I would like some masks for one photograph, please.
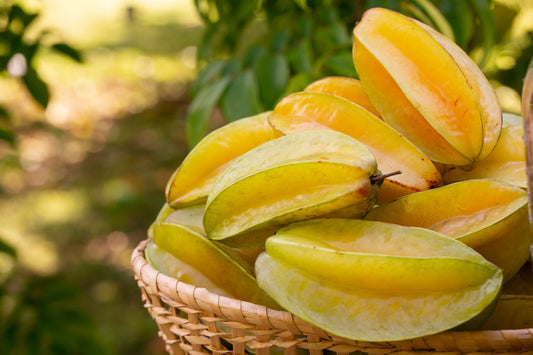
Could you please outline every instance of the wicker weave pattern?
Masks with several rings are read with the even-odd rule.
[[[355,341],[337,337],[298,318],[288,312],[272,310],[262,306],[217,295],[206,290],[179,281],[163,274],[151,267],[144,257],[144,251],[147,241],[142,241],[132,254],[132,264],[135,276],[142,293],[142,301],[159,328],[159,334],[164,341],[169,354],[243,354],[251,350],[258,355],[270,354],[272,350],[288,355],[305,352],[314,355],[327,353],[334,354],[362,353],[375,354],[401,353],[433,354],[437,353],[450,354],[533,353],[533,329],[460,332],[446,332],[405,341],[387,342],[369,342]]]

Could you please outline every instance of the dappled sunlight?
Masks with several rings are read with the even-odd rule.
[[[14,228],[3,228],[2,235],[2,239],[17,250],[18,257],[18,261],[21,265],[34,273],[44,275],[51,274],[58,271],[60,266],[58,250],[52,241],[46,239],[47,236],[30,234],[27,230]]]
[[[61,259],[54,235],[49,235],[43,231],[43,227],[50,225],[59,225],[81,219],[87,210],[87,203],[79,193],[69,191],[45,190],[24,197],[14,198],[0,203],[0,222],[2,226],[2,239],[16,249],[19,260],[22,266],[39,274],[48,274],[58,271],[61,266]]]
[[[130,265],[130,259],[133,248],[129,241],[129,237],[125,232],[119,231],[113,231],[107,235],[107,236],[93,239],[87,243],[84,252],[84,256],[90,259],[101,262],[104,261],[121,268],[125,269],[129,269]]]
[[[47,190],[36,191],[29,195],[24,195],[0,202],[0,219],[3,226],[8,229],[20,229],[18,230],[37,228],[49,224],[61,224],[80,219],[86,215],[88,208],[87,198],[82,191],[46,189]]]

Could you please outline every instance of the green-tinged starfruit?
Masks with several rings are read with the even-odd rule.
[[[245,118],[227,124],[215,130],[201,140],[188,154],[169,180],[166,189],[166,198],[169,205],[175,208],[192,204],[205,203],[206,198],[212,186],[216,180],[231,163],[235,159],[244,153],[261,144],[276,137],[275,133],[267,120],[268,112]]]
[[[409,339],[436,333],[456,327],[481,315],[495,303],[502,285],[502,271],[465,244],[443,235],[426,229],[355,219],[315,219],[291,224],[281,229],[266,241],[266,251],[258,257],[255,266],[258,284],[284,308],[301,318],[333,334],[350,339],[366,341],[389,341]]]
[[[428,26],[394,11],[381,8],[371,8],[364,13],[361,20],[354,28],[353,58],[356,70],[369,98],[384,120],[415,144],[433,161],[458,166],[472,166],[486,157],[493,149],[499,137],[501,128],[501,108],[494,90],[480,69],[463,50],[447,38]]]
[[[195,286],[208,289],[211,292],[228,297],[234,297],[221,288],[199,271],[193,267],[183,262],[161,248],[151,239],[147,244],[145,250],[145,258],[152,267],[166,275]]]
[[[395,171],[401,171],[401,173],[385,179],[378,194],[378,203],[380,204],[417,191],[422,191],[441,185],[441,176],[430,159],[421,152],[418,148],[383,121],[362,107],[350,101],[332,94],[317,92],[302,92],[289,95],[282,99],[275,107],[273,113],[268,119],[272,126],[284,134],[289,134],[296,131],[329,128],[346,134],[358,140],[366,146],[374,156],[380,170],[384,173],[389,173]]]
[[[206,235],[203,225],[203,217],[205,209],[205,204],[198,204],[200,205],[188,206],[175,210],[164,219],[165,222],[177,224],[192,230],[205,237]],[[240,261],[244,260],[248,264],[247,269],[251,270],[256,259],[261,250],[244,248],[231,248],[223,244],[216,242],[214,242],[218,247],[223,249],[226,253]]]
[[[208,237],[213,240],[218,240],[232,246],[256,248],[263,248],[264,240],[280,227],[291,222],[323,216],[355,217],[364,215],[375,203],[380,183],[372,178],[379,175],[375,159],[365,146],[353,138],[342,133],[331,130],[310,130],[297,132],[270,141],[246,153],[235,161],[216,182],[208,198],[204,215],[204,227]]]
[[[163,221],[171,214],[175,211],[166,201],[160,209],[156,217],[150,225],[147,231],[147,236],[150,238],[154,237],[153,236],[153,226],[157,223]]]
[[[527,199],[527,192],[517,186],[488,179],[462,181],[431,190],[415,193],[376,207],[366,215],[364,219],[393,223],[405,226],[421,227],[433,230],[458,240],[473,248],[490,261],[503,269],[505,281],[509,280],[522,266],[530,258],[530,245],[532,241],[532,233],[529,226]]]
[[[203,228],[203,216],[205,208],[205,204],[199,204],[195,205],[189,205],[173,211],[169,214],[162,220],[158,222],[165,222],[179,224],[194,230],[203,235],[205,235],[205,232]]]
[[[154,242],[159,248],[170,254],[184,264],[203,275],[197,282],[194,275],[189,274],[186,282],[197,286],[206,279],[216,287],[209,291],[216,292],[219,288],[226,294],[234,298],[275,308],[280,307],[258,287],[252,266],[230,248],[216,244],[207,238],[195,228],[177,223],[165,222],[155,223],[153,228]],[[161,268],[165,269],[170,266]]]

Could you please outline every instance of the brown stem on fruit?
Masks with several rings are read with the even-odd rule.
[[[399,170],[385,174],[371,176],[370,179],[372,183],[381,183],[387,178],[391,176],[397,175],[403,173]]]

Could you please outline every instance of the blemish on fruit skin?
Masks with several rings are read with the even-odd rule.
[[[430,181],[430,189],[438,188],[441,184],[441,182],[439,181]]]
[[[360,196],[365,197],[369,195],[371,191],[371,187],[368,185],[364,185],[354,192]]]

